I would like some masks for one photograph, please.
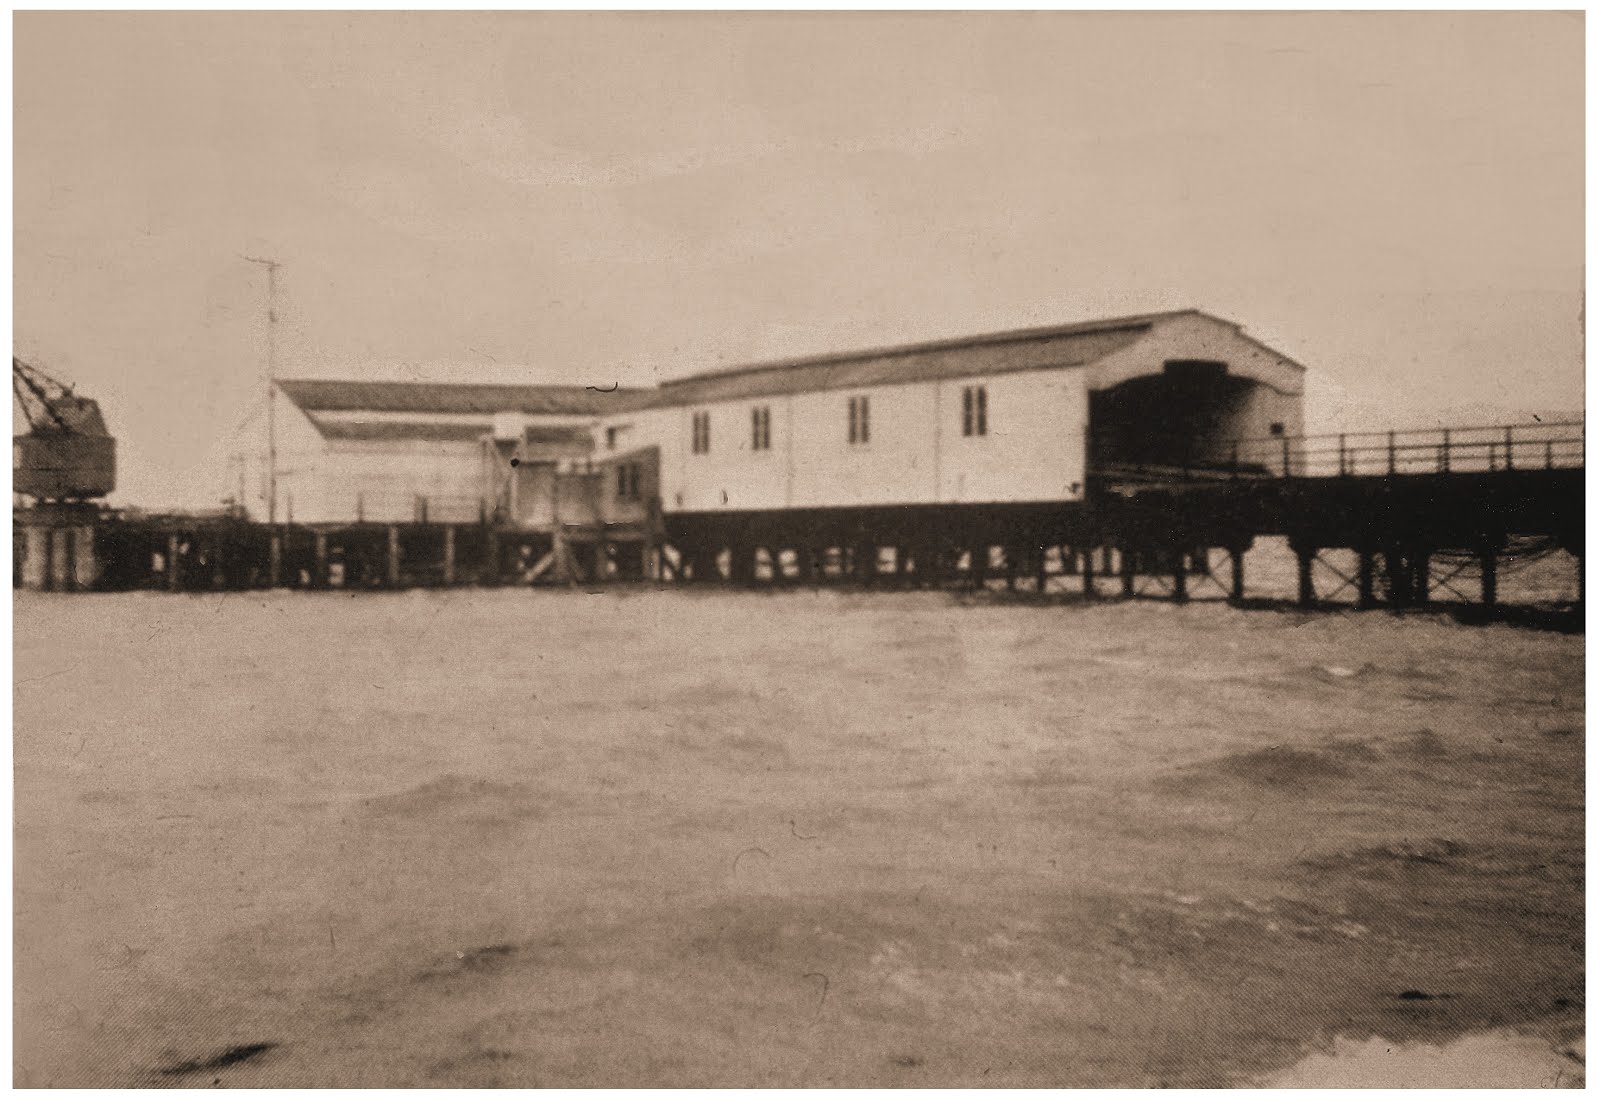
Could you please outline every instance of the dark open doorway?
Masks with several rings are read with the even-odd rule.
[[[1133,378],[1106,390],[1089,393],[1089,456],[1091,469],[1125,466],[1189,468],[1229,466],[1254,381],[1229,375],[1225,362],[1183,360],[1166,362],[1161,374]]]

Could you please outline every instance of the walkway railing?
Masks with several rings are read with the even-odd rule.
[[[464,494],[432,495],[392,490],[345,489],[336,491],[323,491],[297,500],[292,492],[286,493],[280,518],[290,524],[428,524],[463,524],[484,521],[487,505],[481,496]]]
[[[1584,423],[1580,420],[1544,423],[1416,430],[1260,437],[1236,440],[1208,459],[1185,462],[1132,459],[1120,454],[1102,454],[1095,469],[1107,475],[1131,474],[1205,478],[1378,476],[1502,472],[1584,467]]]

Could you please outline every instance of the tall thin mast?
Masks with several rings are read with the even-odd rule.
[[[247,261],[266,267],[268,278],[267,320],[267,412],[268,500],[268,523],[275,526],[277,513],[277,454],[275,421],[276,383],[277,275],[280,264],[277,260],[243,256]]]

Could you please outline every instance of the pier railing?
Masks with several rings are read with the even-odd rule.
[[[398,491],[352,489],[319,492],[312,496],[296,499],[292,492],[286,495],[284,510],[280,515],[290,524],[310,524],[469,523],[485,520],[486,504],[480,495],[454,494],[426,494]]]
[[[1463,473],[1487,473],[1582,468],[1584,464],[1584,423],[1580,420],[1526,424],[1256,437],[1222,443],[1203,458],[1176,460],[1144,460],[1125,454],[1101,454],[1094,471],[1111,476],[1218,479],[1278,477],[1399,476]]]
[[[1250,439],[1238,442],[1230,464],[1235,468],[1251,465],[1263,466],[1279,476],[1368,476],[1495,472],[1582,467],[1584,463],[1584,433],[1582,421],[1377,432],[1361,432]]]

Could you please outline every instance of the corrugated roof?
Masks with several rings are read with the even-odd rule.
[[[307,412],[355,411],[472,414],[493,414],[505,412],[558,415],[601,415],[623,409],[644,394],[644,390],[619,388],[608,392],[582,386],[385,382],[290,379],[278,381],[278,388],[300,409]]]
[[[1161,320],[1184,315],[1205,315],[1192,309],[974,336],[889,348],[786,360],[697,374],[668,381],[648,400],[649,406],[669,406],[836,389],[877,386],[1042,369],[1085,365],[1131,344]]]
[[[483,424],[465,423],[439,423],[408,421],[371,421],[325,420],[311,415],[311,420],[323,437],[332,440],[371,441],[421,441],[444,442],[478,441],[489,435],[489,427]],[[586,426],[536,426],[527,427],[524,439],[529,446],[556,446],[568,451],[590,452],[594,446],[593,437]]]
[[[468,423],[446,423],[373,421],[324,421],[313,417],[312,421],[323,437],[332,440],[370,441],[411,440],[442,442],[476,441],[486,434],[487,428],[483,425]]]
[[[524,441],[529,446],[556,446],[588,452],[594,449],[594,438],[588,428],[580,426],[530,426],[525,430]]]
[[[490,414],[513,411],[528,414],[599,416],[648,407],[661,407],[828,390],[878,386],[1088,365],[1131,344],[1161,321],[1184,316],[1201,316],[1237,330],[1239,326],[1193,308],[972,336],[901,346],[749,364],[667,380],[657,389],[620,388],[605,392],[579,386],[284,380],[278,385],[298,407],[308,412],[356,411]]]

